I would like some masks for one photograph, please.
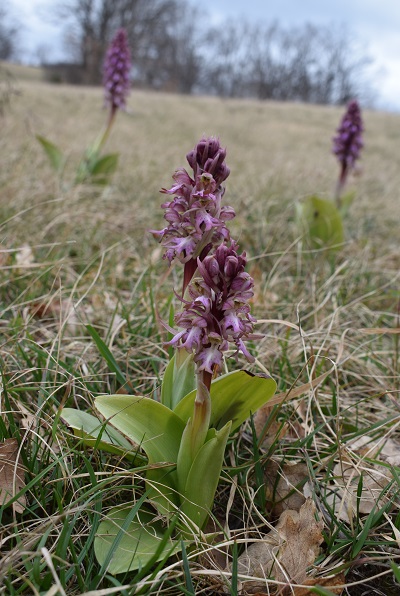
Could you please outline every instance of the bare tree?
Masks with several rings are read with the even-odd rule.
[[[10,18],[8,10],[6,5],[2,5],[0,8],[0,60],[9,60],[16,57],[18,46],[18,26]]]
[[[203,74],[204,89],[223,96],[252,96],[261,99],[289,100],[320,103],[342,103],[365,92],[366,85],[363,80],[363,74],[370,61],[358,51],[352,38],[344,28],[336,29],[332,27],[319,27],[309,24],[294,28],[284,29],[277,23],[266,25],[250,25],[243,22],[229,21],[210,31],[208,48],[205,54],[206,64]]]
[[[195,86],[199,65],[199,53],[196,46],[196,30],[193,12],[184,0],[64,0],[57,6],[57,13],[65,22],[65,40],[69,54],[82,66],[86,82],[97,83],[101,80],[101,67],[106,47],[117,28],[124,27],[127,31],[132,53],[133,75],[138,84],[155,88],[170,88],[184,92],[191,92]]]
[[[65,37],[69,52],[80,68],[78,80],[89,83],[98,83],[101,79],[101,68],[106,47],[117,28],[124,27],[127,31],[132,53],[132,79],[139,86],[190,93],[199,91],[228,97],[256,97],[260,99],[290,100],[319,103],[344,103],[351,97],[360,96],[365,86],[361,78],[369,61],[356,49],[353,39],[344,28],[322,27],[308,24],[292,28],[283,28],[276,22],[268,24],[251,24],[245,21],[229,20],[216,27],[208,26],[205,16],[186,0],[59,0],[58,13],[65,24]]]
[[[229,20],[222,25],[209,29],[203,53],[204,59],[204,65],[201,82],[203,91],[225,97],[246,96],[248,92],[249,67],[251,53],[253,28],[247,23],[234,20]]]

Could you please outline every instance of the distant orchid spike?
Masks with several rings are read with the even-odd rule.
[[[175,258],[185,265],[183,293],[197,267],[197,259],[203,260],[212,247],[229,240],[230,234],[225,222],[234,218],[236,214],[231,206],[222,206],[222,200],[225,190],[221,185],[228,176],[230,171],[225,162],[226,150],[222,148],[218,139],[214,137],[201,139],[194,149],[187,156],[187,160],[193,171],[193,177],[184,169],[178,169],[173,176],[175,183],[169,190],[163,189],[164,194],[174,195],[173,199],[162,204],[168,224],[164,229],[157,231],[152,230],[153,235],[158,239],[166,250],[163,256],[171,263]]]
[[[208,378],[221,366],[224,352],[229,348],[229,344],[233,343],[249,362],[255,361],[244,345],[244,340],[258,338],[253,333],[254,319],[250,313],[249,301],[253,295],[254,280],[244,269],[247,261],[244,251],[240,256],[237,251],[238,247],[233,240],[230,245],[220,244],[214,254],[207,255],[201,262],[198,258],[198,276],[193,278],[187,289],[188,300],[182,299],[184,309],[175,316],[175,323],[184,330],[176,333],[170,344],[180,346],[193,353],[198,373],[209,373]]]
[[[349,172],[354,168],[355,163],[359,157],[363,144],[362,136],[363,128],[360,106],[356,100],[353,100],[348,104],[346,113],[343,117],[340,125],[337,130],[337,134],[333,139],[333,152],[338,158],[341,168],[338,184],[337,193],[337,198],[344,187]]]
[[[110,44],[105,57],[103,71],[103,83],[105,91],[105,103],[110,107],[111,115],[115,113],[117,109],[124,109],[126,104],[126,100],[130,87],[130,77],[131,61],[126,30],[121,27],[116,33]]]

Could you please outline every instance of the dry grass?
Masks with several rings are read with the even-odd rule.
[[[2,61],[0,59],[0,68],[9,73],[13,79],[17,82],[39,82],[43,80],[43,72],[42,68],[38,67],[30,66]]]
[[[96,393],[115,390],[118,385],[87,334],[85,323],[96,325],[136,392],[149,392],[158,387],[166,359],[155,311],[165,318],[176,271],[159,284],[167,268],[148,229],[162,226],[159,188],[169,186],[174,169],[185,164],[184,156],[203,134],[218,135],[228,150],[229,176],[225,200],[238,212],[231,228],[250,258],[250,269],[256,280],[255,312],[266,337],[257,345],[258,366],[271,372],[283,393],[329,371],[324,383],[282,407],[276,417],[289,428],[281,440],[261,450],[261,465],[267,467],[269,456],[306,459],[319,508],[327,524],[326,541],[315,569],[322,575],[342,567],[347,572],[348,594],[362,594],[370,579],[387,568],[389,558],[399,561],[400,551],[392,528],[383,516],[372,520],[360,550],[356,548],[368,516],[337,522],[326,504],[334,483],[332,469],[343,460],[373,476],[379,453],[352,448],[355,437],[366,434],[377,440],[391,437],[399,446],[399,334],[380,331],[399,329],[399,271],[398,226],[400,219],[400,115],[365,111],[365,145],[360,176],[350,182],[358,192],[346,224],[347,243],[334,260],[302,251],[295,220],[295,201],[315,192],[327,197],[332,193],[338,171],[331,151],[331,138],[343,111],[339,108],[132,92],[127,113],[119,114],[107,150],[120,152],[120,166],[111,186],[101,189],[71,186],[73,171],[85,147],[95,138],[104,121],[101,90],[20,81],[20,93],[2,120],[0,185],[1,189],[1,355],[7,398],[1,434],[22,436],[30,477],[43,472],[42,488],[33,483],[27,494],[31,507],[24,520],[5,516],[3,572],[11,573],[6,594],[37,593],[60,581],[69,595],[96,589],[111,589],[112,580],[96,577],[96,565],[88,547],[78,580],[74,575],[91,526],[100,516],[93,475],[98,475],[106,504],[114,503],[130,489],[125,464],[90,454],[84,463],[75,443],[60,425],[54,432],[54,418],[61,403],[89,409]],[[223,482],[218,504],[223,512],[231,489],[233,520],[242,519],[242,531],[254,536],[269,515],[254,494],[254,461],[249,426],[232,443],[225,476],[237,465],[243,468],[235,491]],[[33,135],[42,134],[65,150],[69,158],[63,182],[57,181]],[[193,581],[207,593],[217,593],[217,571],[206,571],[193,562]],[[173,593],[183,576],[178,561],[156,590]],[[20,403],[35,416],[24,435]],[[111,468],[119,479],[111,485],[106,476]],[[66,539],[66,525],[73,517],[75,526]],[[358,577],[363,556],[370,566]],[[396,510],[385,509],[399,528]],[[287,321],[299,327],[294,329],[270,319]],[[390,497],[398,503],[395,487]],[[130,586],[129,576],[120,582]]]

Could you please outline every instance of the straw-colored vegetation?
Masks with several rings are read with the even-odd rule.
[[[364,111],[365,145],[358,174],[349,181],[357,195],[345,223],[347,242],[334,256],[308,250],[295,223],[295,202],[310,194],[331,197],[339,170],[331,151],[331,139],[343,113],[340,108],[132,92],[127,112],[119,114],[106,150],[120,153],[119,169],[108,187],[72,186],[73,172],[85,148],[93,141],[105,120],[100,89],[58,86],[26,81],[17,83],[18,91],[1,120],[0,155],[1,370],[2,380],[0,439],[17,438],[26,486],[26,505],[2,508],[0,594],[62,594],[205,593],[237,593],[243,586],[235,580],[236,565],[223,569],[198,556],[207,546],[200,540],[184,561],[178,556],[141,578],[133,573],[113,578],[95,560],[92,543],[103,510],[132,497],[132,481],[138,496],[143,489],[140,477],[127,462],[81,446],[59,417],[65,405],[90,411],[95,395],[117,391],[121,387],[87,331],[86,324],[94,325],[126,377],[129,392],[156,396],[168,356],[159,319],[168,320],[168,303],[179,273],[161,260],[161,250],[147,230],[162,227],[161,187],[169,187],[174,169],[185,164],[185,155],[203,135],[217,135],[228,151],[227,163],[231,169],[225,199],[238,213],[230,228],[247,254],[256,289],[253,310],[264,338],[252,346],[257,360],[250,370],[268,372],[277,380],[279,393],[288,392],[287,401],[256,420],[259,437],[250,421],[230,441],[214,513],[224,531],[219,540],[233,558],[276,525],[282,506],[271,488],[279,481],[278,465],[296,494],[311,494],[319,520],[324,520],[323,539],[307,572],[309,578],[335,576],[336,584],[349,586],[333,593],[394,595],[399,593],[400,529],[399,503],[400,423],[399,369],[400,277],[399,225],[400,219],[400,115]],[[69,157],[62,180],[56,179],[34,134],[41,134],[61,147]],[[263,582],[260,593],[275,593],[274,581]],[[291,461],[303,464],[295,480],[288,466]]]

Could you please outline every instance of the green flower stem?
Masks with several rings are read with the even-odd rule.
[[[211,400],[209,391],[203,380],[203,374],[198,375],[197,392],[193,410],[193,415],[188,421],[183,432],[177,460],[177,467],[178,487],[182,495],[185,495],[187,477],[197,454],[205,442],[209,428],[211,415]]]
[[[97,146],[97,151],[99,152],[104,146],[108,138],[114,122],[117,111],[117,110],[114,106],[110,111],[108,120],[107,125],[104,132],[100,138],[100,139]]]

